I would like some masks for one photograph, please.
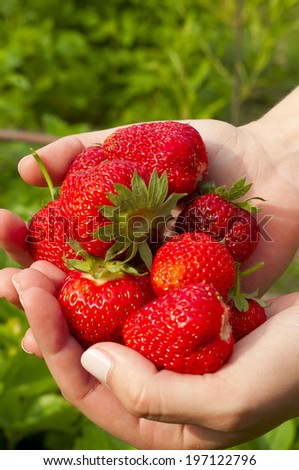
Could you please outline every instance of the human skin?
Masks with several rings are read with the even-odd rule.
[[[43,358],[66,399],[104,430],[138,448],[147,449],[207,449],[226,448],[259,436],[282,422],[299,415],[299,377],[297,364],[299,359],[299,294],[295,293],[272,300],[267,309],[268,321],[236,344],[231,358],[217,373],[200,376],[183,375],[164,370],[158,372],[153,364],[133,350],[114,343],[99,343],[83,354],[83,350],[70,334],[55,294],[65,275],[57,268],[44,261],[32,262],[25,243],[26,225],[20,218],[3,209],[0,213],[0,245],[11,257],[27,269],[7,268],[0,272],[0,295],[25,310],[30,326],[23,341],[24,349]],[[258,217],[263,226],[262,238],[256,251],[244,267],[263,260],[265,265],[243,284],[247,291],[258,287],[263,294],[282,273],[293,258],[298,248],[299,236],[299,180],[294,178],[297,172],[299,153],[298,111],[299,107],[299,87],[259,120],[238,128],[223,122],[212,120],[187,121],[199,130],[206,144],[209,156],[209,178],[220,184],[229,184],[246,174],[248,182],[254,182],[249,195],[265,198],[264,202],[257,202],[263,208]],[[71,161],[83,148],[96,142],[101,142],[113,129],[59,139],[39,151],[55,183],[60,184]],[[28,184],[43,185],[43,178],[33,158],[29,156],[19,164],[19,173]]]

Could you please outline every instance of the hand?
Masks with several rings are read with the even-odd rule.
[[[199,130],[206,144],[209,156],[209,178],[220,184],[230,185],[238,178],[246,176],[248,182],[254,182],[249,196],[260,196],[267,200],[260,204],[263,209],[259,215],[262,232],[262,237],[257,249],[244,266],[251,265],[263,260],[266,265],[245,282],[243,287],[249,291],[258,288],[262,294],[266,291],[288,266],[298,248],[299,212],[298,198],[299,194],[299,184],[293,180],[296,164],[293,154],[288,155],[278,144],[274,148],[268,137],[269,133],[264,124],[254,123],[238,128],[223,122],[210,120],[188,121]],[[68,167],[77,154],[86,146],[102,142],[114,129],[94,132],[62,138],[38,151],[48,169],[55,184],[60,185]],[[32,260],[25,248],[26,228],[24,221],[8,211],[0,209],[0,246],[16,261],[24,266],[29,266]],[[44,179],[32,155],[20,161],[19,171],[24,180],[33,185],[44,185]]]
[[[28,270],[18,271],[9,267],[0,274],[0,294],[15,304],[19,302],[15,286],[22,292],[21,299],[32,329],[27,332],[23,345],[28,351],[43,357],[66,398],[101,427],[109,432],[139,448],[214,448],[231,446],[254,437],[298,413],[296,406],[299,380],[294,373],[297,357],[298,298],[296,294],[275,300],[270,311],[273,317],[257,330],[237,344],[229,362],[218,373],[199,377],[178,375],[167,371],[157,372],[154,366],[135,352],[119,345],[108,343],[99,344],[83,355],[83,364],[93,375],[89,374],[81,365],[82,349],[70,335],[55,296],[55,290],[65,275],[47,262],[37,262]],[[292,155],[280,155],[281,147],[277,144],[271,155],[266,123],[259,126],[255,123],[239,128],[217,121],[190,121],[202,134],[208,150],[210,166],[209,177],[219,184],[230,184],[239,177],[246,175],[249,182],[254,181],[251,194],[266,198],[262,215],[271,218],[264,228],[266,232],[249,264],[264,260],[266,265],[255,275],[253,280],[248,279],[247,290],[260,286],[263,293],[283,271],[298,248],[298,185],[291,183],[294,170]],[[61,139],[39,151],[56,184],[60,183],[71,161],[82,148],[96,142],[101,142],[110,131],[104,131]],[[31,261],[25,246],[26,228],[24,222],[6,210],[0,213],[0,244],[15,260],[28,267]],[[20,163],[19,168],[22,177],[31,184],[43,184],[43,179],[33,159],[29,157]],[[104,352],[104,363],[111,362],[112,366],[108,374],[99,371],[100,357],[95,354],[96,350]],[[108,388],[98,382],[94,377],[104,380],[107,375]],[[41,313],[40,304],[46,307]],[[193,400],[196,392],[199,400]]]
[[[91,420],[106,431],[140,449],[205,449],[226,448],[259,436],[284,421],[298,415],[298,405],[299,382],[296,372],[299,359],[298,339],[299,329],[299,294],[293,294],[273,300],[268,310],[269,320],[258,329],[237,343],[230,359],[217,373],[200,376],[192,376],[163,371],[158,372],[153,364],[131,349],[112,343],[101,343],[91,348],[82,355],[83,350],[70,334],[55,294],[64,274],[48,263],[40,261],[33,264],[31,268],[15,273],[14,280],[31,327],[24,340],[24,346],[30,351],[44,358],[64,397]],[[11,287],[10,300],[18,304],[20,298]]]

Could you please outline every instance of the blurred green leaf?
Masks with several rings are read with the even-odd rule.
[[[268,445],[269,450],[289,450],[293,448],[294,441],[296,437],[296,425],[294,421],[291,420],[284,423],[278,427],[272,430],[264,436],[264,440]]]
[[[106,433],[92,423],[84,419],[83,419],[81,427],[81,431],[80,436],[77,437],[74,442],[74,449],[81,450],[79,449],[94,450],[103,449],[107,450],[122,449],[133,449],[123,442]]]
[[[253,0],[249,2],[197,0],[125,0],[77,2],[73,0],[49,0],[45,3],[38,0],[1,0],[0,5],[0,128],[32,130],[60,136],[135,122],[166,119],[215,118],[241,124],[258,117],[289,92],[299,82],[299,59],[297,43],[299,31],[299,5],[297,0]],[[23,353],[19,344],[28,325],[22,312],[0,298],[0,448],[63,448],[110,449],[127,447],[90,423],[63,400],[43,361]],[[26,221],[49,199],[48,189],[30,186],[20,179],[17,169],[18,160],[30,152],[30,147],[38,148],[35,142],[0,142],[0,207],[14,211]],[[287,422],[264,436],[239,446],[244,449],[299,449],[299,419]],[[298,290],[299,264],[297,257],[270,291],[274,295]],[[15,265],[0,248],[0,268]]]

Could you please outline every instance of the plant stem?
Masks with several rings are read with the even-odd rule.
[[[240,270],[240,263],[236,262],[235,265],[236,269],[236,273],[235,290],[234,295],[235,297],[239,297],[240,295],[240,281],[241,277]]]
[[[46,182],[49,189],[50,195],[53,202],[55,199],[55,190],[52,181],[48,172],[43,162],[37,152],[32,149],[31,148],[31,152],[33,156],[37,162],[42,173],[44,177]]]
[[[262,261],[255,265],[248,268],[247,269],[240,272],[240,277],[245,277],[251,274],[259,269],[264,266],[264,262]]]

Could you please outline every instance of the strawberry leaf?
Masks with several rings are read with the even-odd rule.
[[[139,253],[141,258],[148,270],[152,269],[151,268],[153,256],[149,246],[147,242],[145,241],[139,244]]]
[[[166,172],[159,176],[156,170],[154,170],[147,185],[135,170],[131,184],[131,189],[121,184],[115,184],[114,187],[116,194],[108,193],[107,196],[113,205],[103,205],[99,209],[103,216],[108,219],[111,223],[96,230],[94,236],[103,241],[115,241],[114,245],[108,250],[106,257],[106,261],[117,257],[126,251],[126,258],[132,260],[138,253],[149,270],[152,260],[152,256],[148,242],[151,238],[151,233],[164,229],[167,223],[172,217],[171,212],[177,205],[179,200],[187,194],[183,193],[173,193],[168,196],[168,180]]]
[[[134,174],[132,180],[132,191],[131,191],[127,188],[130,192],[130,196],[134,198],[135,202],[136,209],[137,209],[140,202],[140,201],[144,201],[147,200],[148,192],[146,185],[144,181],[138,174],[136,170],[135,169]],[[128,192],[128,196],[129,198],[129,194]]]
[[[118,206],[116,207],[112,205],[104,205],[106,206],[101,206],[99,210],[101,210],[100,211],[104,217],[112,221],[119,218],[120,212],[120,210]]]
[[[125,252],[130,246],[130,242],[128,241],[125,243],[124,243],[120,241],[116,241],[108,251],[106,252],[105,259],[106,262],[113,260],[118,256]]]
[[[245,297],[239,296],[237,297],[233,297],[232,299],[236,308],[241,312],[245,312],[247,311],[249,306],[248,302]]]
[[[235,201],[235,200],[240,198],[247,194],[253,183],[245,184],[246,180],[245,176],[235,182],[227,192],[227,199],[230,201]]]
[[[202,194],[216,194],[222,198],[230,202],[236,206],[253,214],[257,213],[262,209],[257,207],[250,203],[250,201],[255,200],[266,201],[260,197],[251,197],[244,201],[237,201],[246,195],[252,186],[252,183],[246,183],[246,179],[247,178],[243,177],[238,180],[234,182],[232,186],[229,188],[225,185],[218,186],[217,188],[214,182],[206,182],[201,185],[201,190]]]
[[[165,200],[167,196],[168,192],[168,180],[166,171],[162,175],[159,180],[158,174],[155,169],[151,176],[148,187],[148,191],[147,198],[148,206],[160,206]]]
[[[107,193],[106,195],[109,200],[111,201],[114,206],[119,206],[120,202],[120,197],[115,194],[111,193]]]
[[[119,234],[119,232],[116,233],[115,230],[116,232],[117,227],[110,223],[111,224],[105,224],[97,229],[94,234],[95,237],[100,239],[105,242],[109,242],[115,239]]]
[[[201,183],[200,188],[200,193],[203,194],[208,194],[215,193],[217,187],[213,181],[205,181]]]

